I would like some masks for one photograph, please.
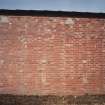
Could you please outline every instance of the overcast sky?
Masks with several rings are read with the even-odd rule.
[[[54,10],[59,11],[57,10],[64,11],[71,11],[86,12],[104,12],[105,14],[105,0],[0,0],[0,9],[16,9],[31,10]]]

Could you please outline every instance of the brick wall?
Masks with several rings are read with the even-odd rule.
[[[105,19],[89,18],[82,18],[64,17],[60,17],[28,16],[0,16],[0,94],[15,94],[38,95],[77,95],[82,95],[87,93],[90,94],[105,94]]]

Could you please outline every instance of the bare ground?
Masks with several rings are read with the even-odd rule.
[[[0,105],[105,105],[105,95],[91,95],[77,96],[78,97],[72,96],[50,96],[52,95],[44,96],[24,96],[26,95],[22,96],[16,95],[12,95],[6,94],[8,95],[4,94],[6,95],[0,95]]]

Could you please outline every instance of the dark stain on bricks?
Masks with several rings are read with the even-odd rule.
[[[50,95],[44,96],[24,96],[26,95],[22,96],[14,95],[4,94],[6,95],[0,95],[0,105],[105,105],[105,95],[91,95],[77,96],[78,97],[72,96],[54,96]]]

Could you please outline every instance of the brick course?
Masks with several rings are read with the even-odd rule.
[[[32,16],[0,16],[0,94],[13,94],[36,95],[82,95],[87,93],[90,94],[105,94],[105,19],[91,18],[56,17]]]

